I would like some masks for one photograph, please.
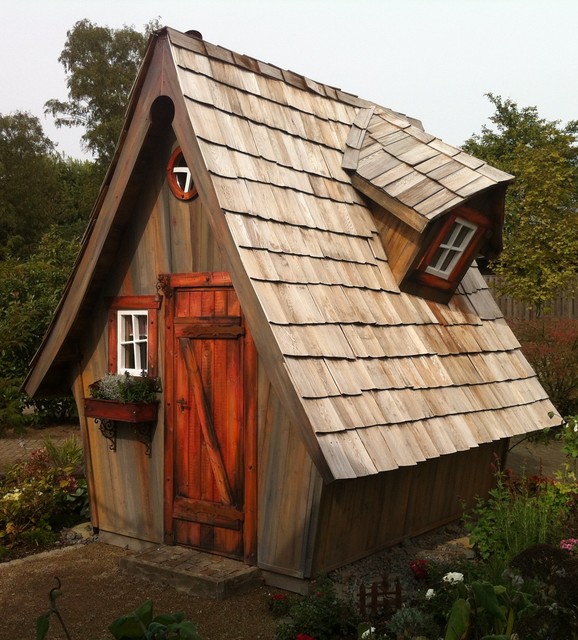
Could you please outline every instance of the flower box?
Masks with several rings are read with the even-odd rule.
[[[84,410],[85,416],[105,420],[111,420],[121,422],[136,423],[153,422],[157,420],[159,402],[123,402],[110,400],[91,398],[84,398]]]

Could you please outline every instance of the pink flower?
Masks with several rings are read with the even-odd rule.
[[[572,552],[576,548],[577,552],[578,550],[578,539],[571,538],[571,539],[560,540],[560,545],[559,545],[561,549],[567,550]]]

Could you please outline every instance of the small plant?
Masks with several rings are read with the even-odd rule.
[[[0,545],[9,548],[21,543],[33,543],[38,546],[51,542],[55,537],[54,532],[64,527],[77,523],[88,515],[88,493],[85,479],[75,474],[75,466],[65,463],[73,461],[78,466],[77,449],[71,445],[63,444],[64,452],[60,452],[59,447],[51,447],[52,455],[44,448],[33,451],[26,462],[11,467],[0,482]],[[73,449],[76,453],[72,457],[68,456]]]
[[[316,583],[314,592],[296,601],[289,609],[290,622],[281,622],[277,629],[277,640],[304,640],[308,637],[318,640],[333,640],[356,637],[356,628],[358,621],[358,616],[351,605],[337,597],[333,583],[327,578],[322,578]]]
[[[426,639],[439,637],[440,629],[431,614],[416,607],[405,607],[395,612],[387,624],[387,630],[398,640],[412,640],[415,638],[422,638]]]
[[[201,640],[194,624],[190,621],[185,619],[183,613],[165,614],[153,617],[153,602],[148,600],[132,613],[119,617],[110,624],[108,628],[115,640]],[[36,625],[36,640],[44,640],[49,630],[51,616],[55,616],[63,630],[67,640],[72,640],[56,602],[57,598],[62,595],[60,578],[55,578],[58,586],[50,590],[49,595],[50,605],[48,611],[37,618]]]
[[[136,376],[132,376],[127,372],[124,374],[107,374],[102,378],[89,386],[91,397],[97,399],[110,400],[129,403],[138,402],[149,403],[157,400],[157,395],[161,390],[160,381],[158,377]]]
[[[116,640],[200,640],[196,627],[191,621],[185,619],[184,614],[180,613],[172,614],[162,614],[153,618],[153,602],[148,600],[132,613],[116,619],[108,628],[111,633]]]
[[[507,473],[498,472],[496,486],[491,490],[487,500],[479,500],[471,516],[466,517],[466,525],[469,529],[470,539],[479,557],[486,562],[492,560],[497,567],[501,566],[501,571],[510,559],[531,545],[538,543],[556,543],[564,537],[565,529],[573,520],[578,494],[578,487],[574,481],[554,480],[539,477],[515,479]]]
[[[292,604],[292,602],[288,595],[283,593],[275,593],[269,596],[268,605],[269,609],[275,618],[280,618],[288,615]]]

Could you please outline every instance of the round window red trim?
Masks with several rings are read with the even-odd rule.
[[[167,180],[172,193],[177,198],[181,200],[190,200],[196,196],[198,192],[184,158],[181,147],[177,147],[172,153],[167,166]],[[183,183],[183,177],[186,176],[186,171],[189,171],[190,187],[186,192]],[[175,169],[184,169],[184,171],[175,171]]]

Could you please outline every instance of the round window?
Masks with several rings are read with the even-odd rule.
[[[181,200],[189,200],[197,195],[197,190],[193,180],[192,175],[186,163],[180,147],[177,147],[171,155],[167,168],[167,177],[170,188],[175,197]]]

